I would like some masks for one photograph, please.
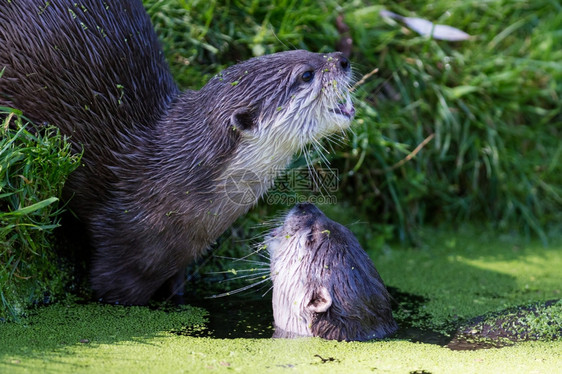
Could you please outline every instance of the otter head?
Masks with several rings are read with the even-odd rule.
[[[257,57],[231,66],[213,78],[195,95],[198,106],[196,113],[191,113],[192,122],[203,127],[205,135],[199,137],[197,163],[199,170],[213,170],[213,175],[205,176],[204,181],[213,180],[213,187],[196,189],[217,192],[214,196],[205,199],[214,205],[203,209],[213,213],[205,220],[212,220],[213,232],[219,232],[256,202],[271,186],[276,177],[290,162],[294,154],[300,151],[308,144],[315,144],[328,135],[345,131],[350,125],[355,113],[349,90],[351,82],[351,63],[340,53],[319,54],[301,50],[297,50]],[[194,163],[188,165],[189,178],[193,178]],[[178,143],[177,153],[186,152],[183,143]],[[188,131],[193,131],[193,126],[184,126]],[[188,93],[187,98],[195,96]]]
[[[352,233],[345,227],[329,219],[313,205],[307,203],[298,205],[289,212],[282,226],[272,231],[267,243],[271,259],[271,275],[273,282],[273,306],[275,329],[274,337],[318,336],[326,339],[345,340],[366,340],[385,337],[396,331],[397,326],[392,316],[389,295],[373,264]]]
[[[252,170],[255,158],[261,162],[254,167],[277,165],[287,163],[293,154],[309,143],[315,142],[328,135],[348,128],[355,113],[349,92],[351,80],[351,63],[340,53],[318,54],[302,50],[296,50],[257,57],[228,68],[213,78],[200,92],[214,103],[208,106],[214,111],[213,116],[221,115],[222,119],[216,122],[240,134],[241,142],[238,153],[243,160],[239,163]]]

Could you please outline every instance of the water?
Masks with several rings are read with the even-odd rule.
[[[270,297],[258,298],[244,298],[237,296],[230,296],[216,299],[203,299],[190,302],[191,305],[204,308],[209,312],[208,321],[206,328],[187,328],[181,331],[175,332],[179,334],[196,337],[208,337],[220,339],[249,338],[270,338],[273,334],[273,317]]]
[[[209,322],[203,327],[190,327],[174,332],[180,335],[196,337],[207,337],[221,339],[248,338],[257,339],[269,339],[273,334],[273,319],[271,301],[271,293],[262,298],[250,293],[242,296],[238,295],[212,299],[202,299],[191,302],[192,305],[204,308],[209,312]],[[425,312],[423,307],[427,301],[422,296],[405,293],[393,288],[388,288],[393,298],[393,312],[400,329],[389,339],[394,340],[405,340],[418,343],[433,344],[448,348],[452,350],[470,350],[498,348],[514,344],[515,340],[510,338],[508,333],[496,329],[498,336],[477,335],[471,334],[471,324],[479,321],[484,317],[479,317],[472,321],[458,331],[456,325],[451,325],[445,333],[422,327],[429,326],[429,315]],[[527,308],[519,308],[520,313],[524,312]],[[546,306],[552,305],[555,301],[546,303]],[[504,320],[500,318],[498,324]]]
[[[273,318],[270,294],[260,298],[250,295],[240,296],[236,295],[222,298],[197,300],[189,303],[192,305],[204,308],[209,312],[207,327],[188,328],[175,332],[181,335],[196,337],[208,337],[222,339],[247,338],[271,338],[273,331]],[[414,327],[410,324],[425,316],[420,317],[418,312],[425,301],[422,297],[403,293],[393,289],[390,290],[395,300],[395,308],[407,308],[411,311],[410,318],[397,321],[400,327],[398,332],[391,339],[408,340],[414,342],[420,342],[445,346],[449,343],[449,337],[433,330]]]

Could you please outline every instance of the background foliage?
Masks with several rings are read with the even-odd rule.
[[[356,90],[357,119],[348,143],[337,147],[331,158],[332,166],[337,167],[342,178],[339,200],[354,207],[362,216],[379,223],[378,234],[387,238],[411,238],[417,225],[450,222],[458,225],[468,221],[485,222],[500,228],[539,235],[545,240],[544,230],[550,224],[560,222],[562,209],[562,64],[562,8],[558,2],[546,0],[530,1],[412,1],[408,2],[380,1],[375,5],[359,0],[345,2],[329,1],[171,1],[145,1],[182,87],[199,88],[207,78],[227,65],[259,54],[299,48],[322,52],[334,50],[341,36],[335,19],[341,14],[353,41],[352,59],[358,79],[375,68],[380,70]],[[462,42],[437,41],[417,34],[396,21],[382,18],[379,13],[384,8],[405,16],[421,17],[437,23],[454,26],[472,35],[470,40]],[[416,156],[399,167],[393,167],[424,141],[428,142]]]

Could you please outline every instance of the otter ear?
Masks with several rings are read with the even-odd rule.
[[[257,126],[257,122],[256,117],[254,110],[247,108],[237,109],[232,115],[231,118],[231,124],[236,128],[243,131],[247,130],[251,130]]]
[[[316,313],[323,313],[327,311],[331,307],[332,303],[332,298],[327,288],[322,286],[314,291],[310,300],[307,306],[307,310]]]

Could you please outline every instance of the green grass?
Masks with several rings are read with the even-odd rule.
[[[351,142],[358,157],[338,158],[337,165],[350,165],[362,161],[353,174],[343,179],[347,194],[355,197],[353,204],[378,219],[394,224],[397,234],[404,237],[418,225],[453,220],[458,223],[473,220],[492,222],[501,228],[516,228],[544,236],[544,226],[560,220],[562,189],[562,147],[559,141],[562,127],[562,67],[557,63],[562,57],[562,50],[553,46],[562,44],[560,5],[553,1],[517,2],[508,1],[420,2],[409,3],[407,8],[383,0],[379,6],[358,9],[347,14],[346,20],[353,25],[359,66],[379,66],[378,76],[361,87],[357,95],[361,109],[357,128]],[[460,43],[430,40],[420,36],[398,24],[381,19],[377,14],[384,7],[408,16],[417,16],[458,27],[474,36],[472,40]],[[391,168],[430,135],[435,136],[413,160],[396,169]]]
[[[15,112],[0,107],[0,118],[4,118],[0,130],[0,320],[16,318],[31,304],[55,299],[59,295],[64,294],[64,288],[70,277],[60,267],[61,263],[53,251],[50,234],[57,225],[62,206],[58,202],[66,176],[78,165],[79,157],[70,155],[70,147],[54,128],[47,128],[38,132],[29,124],[24,124]]]
[[[318,2],[310,0],[300,1],[291,0],[267,1],[260,0],[231,2],[227,1],[142,0],[162,41],[164,49],[176,78],[182,88],[198,89],[211,77],[227,66],[254,56],[290,49],[301,48],[319,52],[333,51],[333,44],[338,37],[337,31],[332,21],[336,13],[337,1]]]

